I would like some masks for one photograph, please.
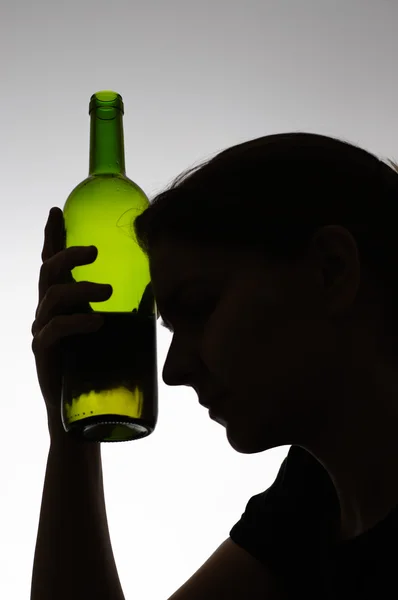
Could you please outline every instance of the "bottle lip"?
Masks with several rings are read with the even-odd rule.
[[[124,115],[124,105],[123,100],[121,95],[116,92],[109,90],[104,90],[94,93],[90,99],[89,108],[89,115],[95,109],[110,109],[110,112],[115,112],[111,109],[119,109]]]

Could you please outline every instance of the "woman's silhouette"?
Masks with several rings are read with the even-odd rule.
[[[292,447],[272,488],[250,499],[243,515],[216,553],[172,598],[176,600],[249,599],[293,597],[341,598],[349,590],[352,597],[384,597],[395,582],[395,570],[390,560],[397,534],[398,476],[398,359],[396,313],[398,305],[396,211],[398,196],[398,174],[396,169],[356,146],[331,138],[301,132],[263,137],[232,147],[176,179],[133,224],[137,240],[149,258],[153,290],[158,309],[173,336],[162,377],[169,386],[191,386],[225,430],[229,443],[237,452],[252,454],[291,443]],[[33,345],[41,388],[48,409],[51,446],[34,566],[32,600],[52,598],[123,598],[109,540],[100,471],[100,449],[71,443],[59,425],[59,372],[56,345],[66,335],[93,331],[102,325],[96,315],[72,314],[81,302],[105,300],[110,294],[105,285],[65,283],[72,267],[95,260],[94,250],[62,247],[63,218],[60,210],[54,208],[47,223]],[[74,554],[75,585],[63,580],[67,552]],[[62,528],[57,513],[70,519],[71,531]],[[64,477],[69,481],[61,496],[54,493]],[[91,513],[83,498],[97,498]],[[73,464],[80,473],[74,480]]]

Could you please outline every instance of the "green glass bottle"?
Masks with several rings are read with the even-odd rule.
[[[95,245],[98,250],[97,258],[92,264],[75,267],[72,272],[73,280],[111,284],[113,292],[107,301],[91,303],[78,312],[100,312],[104,318],[104,325],[96,332],[64,338],[62,347],[63,375],[61,407],[62,419],[65,431],[82,440],[99,442],[126,441],[144,437],[152,433],[156,425],[158,409],[156,347],[156,306],[151,284],[148,259],[137,244],[133,227],[134,219],[146,209],[149,202],[143,191],[125,175],[123,123],[124,105],[120,95],[111,91],[101,91],[91,97],[89,112],[91,121],[89,176],[72,191],[64,205],[64,215],[66,236],[65,247]]]

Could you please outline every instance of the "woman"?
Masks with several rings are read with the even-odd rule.
[[[397,276],[398,247],[395,218],[398,190],[398,170],[356,146],[331,138],[301,132],[263,137],[225,150],[204,164],[180,176],[134,223],[137,240],[149,257],[152,282],[159,312],[174,335],[162,374],[167,385],[188,385],[196,390],[201,404],[212,407],[212,416],[225,428],[229,443],[238,453],[256,453],[287,444],[292,446],[271,489],[250,499],[241,520],[232,528],[230,537],[196,575],[173,595],[173,600],[195,600],[201,598],[275,598],[287,595],[326,598],[380,596],[395,582],[388,550],[398,531],[398,382],[395,312],[398,299]],[[77,448],[64,434],[59,419],[60,375],[56,344],[64,335],[93,330],[101,325],[98,315],[65,316],[84,302],[106,300],[111,292],[105,285],[69,282],[71,268],[95,260],[94,249],[73,248],[62,250],[62,212],[55,208],[47,225],[39,294],[39,304],[33,329],[38,375],[48,411],[53,454],[58,454],[57,473],[86,452],[86,469],[100,468],[99,450]],[[61,598],[59,589],[41,574],[53,558],[45,552],[52,538],[39,537],[57,507],[47,500],[45,487],[34,570],[34,589],[50,589],[53,597]],[[107,571],[102,570],[103,586],[118,579],[109,541]],[[95,537],[106,518],[102,507],[102,520],[89,525]]]

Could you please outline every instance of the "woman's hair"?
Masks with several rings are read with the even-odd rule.
[[[327,225],[341,225],[348,229],[356,240],[362,265],[370,271],[393,296],[393,303],[398,302],[398,238],[397,234],[398,204],[398,165],[391,161],[385,162],[374,155],[354,145],[338,139],[302,132],[294,132],[267,136],[236,145],[179,175],[166,190],[156,195],[146,210],[134,220],[134,229],[138,244],[149,257],[154,244],[161,238],[197,244],[258,250],[275,259],[295,259],[304,254],[312,236],[319,227]]]

